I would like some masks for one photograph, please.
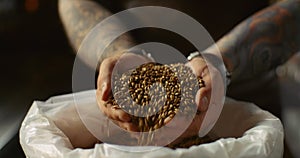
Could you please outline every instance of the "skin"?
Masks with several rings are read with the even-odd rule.
[[[95,26],[104,19],[111,15],[110,11],[106,9],[97,3],[91,0],[59,0],[59,10],[60,16],[64,26],[70,43],[76,53],[79,49],[80,45],[84,38],[91,30]],[[100,57],[99,62],[100,64],[105,59],[111,56],[119,55],[125,50],[132,47],[134,44],[133,40],[128,34],[124,34],[118,38],[108,47],[106,49],[102,57]],[[105,40],[111,35],[105,34],[107,36],[98,37],[100,42],[101,40],[105,46],[107,44]],[[120,27],[115,25],[109,27],[107,31],[112,31]],[[90,52],[97,52],[95,47],[90,49],[95,50]],[[88,63],[89,65],[88,60],[82,59]]]
[[[289,1],[285,1],[278,3],[258,12],[241,23],[225,36],[217,42],[219,48],[227,68],[232,74],[232,82],[240,82],[244,80],[252,79],[282,64],[286,61],[295,53],[299,51],[300,41],[300,0],[291,0]]]
[[[255,78],[283,63],[299,50],[300,42],[300,26],[300,0],[291,0],[278,3],[258,12],[242,22],[230,32],[218,41],[217,45],[227,68],[232,74],[232,83],[239,82]],[[61,17],[71,44],[75,50],[78,50],[81,42],[87,33],[97,24],[102,20],[110,15],[110,12],[99,4],[89,0],[59,0],[59,9]],[[99,70],[97,96],[98,105],[105,114],[116,122],[120,126],[126,129],[135,131],[136,129],[130,122],[130,117],[120,109],[116,109],[110,106],[104,107],[103,104],[107,100],[110,93],[110,80],[112,70],[117,61],[121,59],[121,55],[123,51],[135,44],[129,35],[120,36],[120,37],[110,45],[110,47],[105,51],[105,55],[101,57],[99,62],[101,63]],[[219,78],[220,74],[217,71],[208,73],[207,66],[199,56],[186,64],[193,70],[196,75],[206,75],[204,78],[207,86],[199,91],[196,97],[196,101],[198,108],[201,112],[202,116],[197,116],[194,122],[200,125],[208,107],[207,99],[210,102],[211,82],[211,78]],[[200,129],[198,125],[190,128],[187,131],[193,134]],[[138,60],[144,57],[137,55],[132,55],[127,59],[134,60]],[[213,53],[217,51],[214,46],[205,50]],[[105,42],[105,36],[98,40]],[[114,29],[119,26],[114,26],[108,29]],[[190,135],[183,135],[182,138],[187,137]]]

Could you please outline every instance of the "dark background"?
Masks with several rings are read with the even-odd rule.
[[[45,100],[51,96],[63,94],[72,92],[72,68],[75,55],[70,47],[58,15],[57,6],[57,0],[0,0],[0,70],[1,74],[0,81],[0,158],[9,157],[25,157],[20,145],[19,144],[18,132],[20,124],[33,101],[36,100]],[[281,109],[285,103],[290,104],[291,100],[296,107],[300,103],[295,100],[297,96],[288,94],[293,89],[297,92],[298,88],[293,85],[300,83],[288,84],[293,88],[280,87],[286,91],[280,90],[275,71],[266,75],[268,79],[263,88],[259,91],[254,91],[241,92],[240,89],[245,89],[245,87],[230,87],[229,95],[233,96],[238,99],[253,101],[264,109],[268,110],[279,117],[281,117]],[[255,9],[249,7],[249,14],[269,4],[261,1]],[[280,100],[279,94],[283,94],[287,96],[284,103]],[[291,157],[287,147],[284,157]],[[289,121],[293,124],[299,122],[293,118]],[[288,143],[293,146],[292,138]],[[293,83],[289,80],[285,79],[284,82]],[[295,129],[299,129],[299,126],[291,126]],[[222,33],[214,36],[219,38]],[[216,28],[208,27],[214,29],[219,29],[215,26]],[[236,21],[242,20],[238,18]],[[233,26],[228,26],[229,29]],[[283,116],[290,116],[288,114]]]
[[[71,78],[73,62],[75,55],[70,48],[58,16],[57,7],[57,1],[53,0],[0,0],[0,70],[1,74],[0,81],[0,148],[0,157],[24,157],[22,150],[18,142],[18,134],[19,126],[27,111],[34,100],[45,100],[51,96],[72,92],[71,86],[72,82]]]

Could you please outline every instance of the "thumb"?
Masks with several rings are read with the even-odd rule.
[[[116,58],[109,58],[105,60],[101,63],[100,69],[97,84],[98,89],[96,90],[100,91],[100,97],[103,101],[107,101],[110,95],[111,91],[111,81],[112,71],[117,60]]]

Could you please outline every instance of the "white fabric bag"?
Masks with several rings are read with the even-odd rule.
[[[222,112],[220,118],[211,132],[220,137],[221,139],[211,143],[194,146],[187,149],[178,149],[174,150],[164,147],[149,151],[141,152],[130,152],[123,150],[125,147],[108,144],[96,144],[92,149],[75,148],[72,146],[84,146],[93,141],[94,137],[86,129],[77,113],[73,98],[74,93],[50,98],[45,102],[35,101],[32,105],[21,126],[20,131],[20,142],[25,153],[28,158],[56,158],[60,157],[67,158],[100,158],[104,157],[137,158],[171,158],[182,157],[229,158],[281,158],[283,154],[283,136],[284,138],[283,128],[280,120],[268,112],[262,110],[253,104],[244,102],[240,102],[227,98]],[[95,97],[95,90],[76,93],[76,97],[82,98],[79,104],[96,104]],[[87,117],[93,117],[93,110],[100,110],[87,108],[87,112],[91,114]],[[130,150],[134,150],[138,147],[127,147]]]

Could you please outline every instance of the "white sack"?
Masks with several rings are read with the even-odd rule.
[[[51,97],[50,99],[45,102],[35,101],[32,105],[22,124],[20,131],[20,142],[25,153],[28,158],[56,158],[60,157],[69,158],[73,158],[77,157],[84,158],[118,157],[123,158],[142,158],[147,157],[160,158],[193,157],[216,158],[280,158],[283,154],[283,128],[280,120],[268,112],[262,110],[250,103],[240,102],[227,98],[221,116],[211,132],[222,138],[214,142],[191,147],[187,149],[179,149],[173,150],[165,147],[149,152],[130,152],[118,149],[119,146],[107,144],[97,144],[91,149],[74,148],[73,146],[86,146],[96,139],[90,134],[81,121],[74,105],[73,94]],[[82,98],[79,104],[96,104],[95,99],[95,91],[84,91],[86,92],[76,93],[76,97]],[[87,108],[86,111],[92,114],[88,117],[93,117],[93,110],[100,110]],[[137,149],[131,147],[130,150]]]

